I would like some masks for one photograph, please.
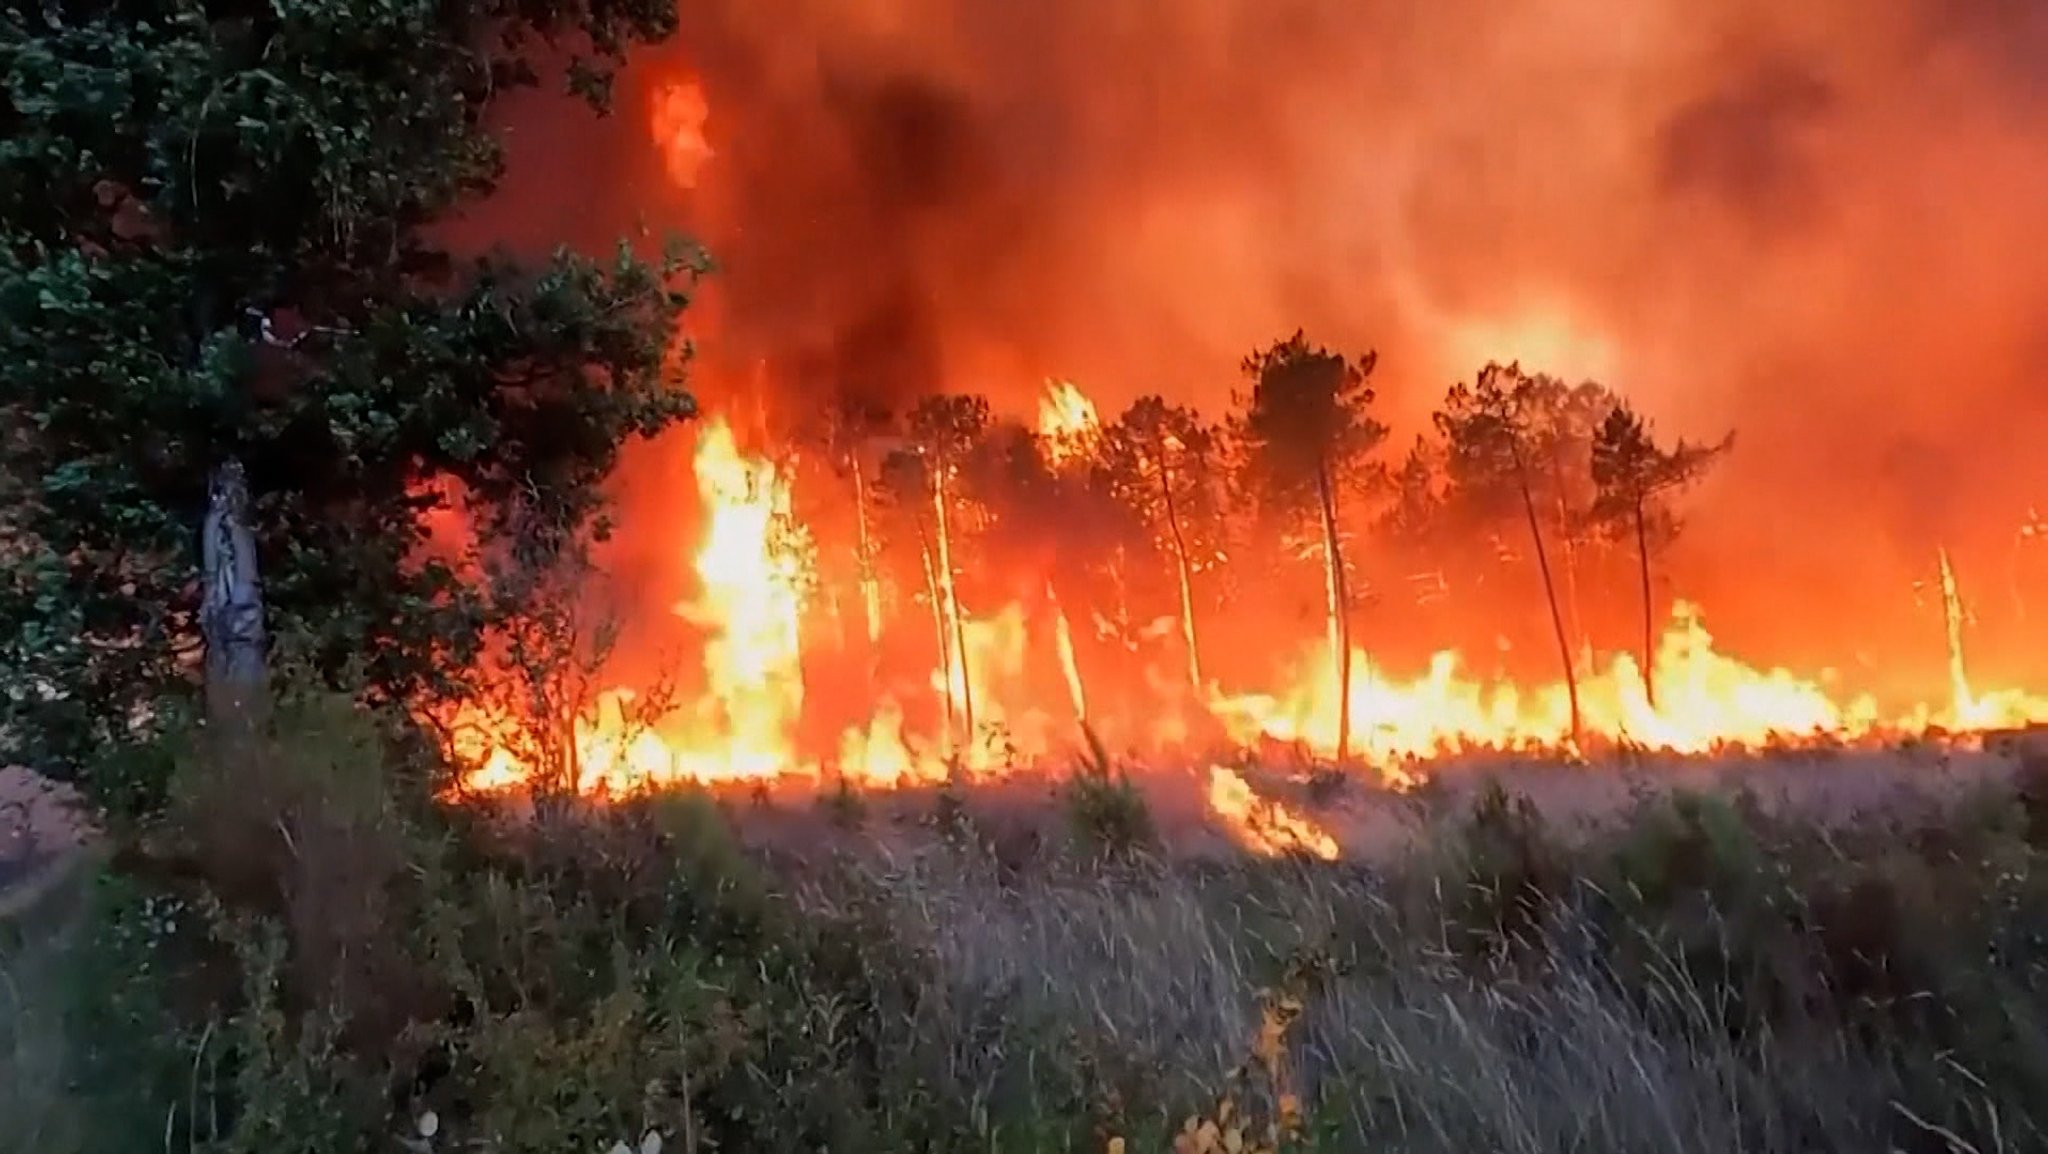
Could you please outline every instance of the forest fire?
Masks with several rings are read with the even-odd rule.
[[[1251,746],[1360,767],[1397,786],[1427,777],[1430,759],[1463,750],[1710,752],[1981,733],[2048,722],[2048,696],[1975,685],[1965,642],[1998,681],[2035,671],[1974,629],[1969,577],[1996,591],[1980,525],[1964,544],[1928,508],[1967,508],[1915,490],[1902,502],[1881,577],[1864,578],[1823,630],[1808,607],[1772,605],[1777,577],[1684,549],[1695,536],[1685,498],[1730,455],[1731,440],[1663,441],[1624,392],[1546,375],[1642,376],[1644,332],[1615,301],[1549,282],[1452,309],[1422,277],[1425,255],[1391,256],[1376,300],[1400,317],[1398,406],[1372,354],[1347,358],[1294,336],[1248,357],[1228,413],[1201,412],[1192,398],[1091,391],[1104,360],[1130,364],[1059,291],[1065,270],[986,240],[1013,228],[1067,242],[1049,219],[1086,197],[1006,200],[994,166],[1010,138],[973,136],[973,89],[913,51],[878,78],[855,50],[822,73],[800,45],[720,9],[694,31],[760,65],[663,73],[645,91],[652,162],[712,245],[742,252],[697,341],[716,362],[698,375],[709,416],[656,452],[690,454],[694,510],[664,491],[628,530],[674,557],[670,619],[629,623],[634,637],[682,637],[698,651],[674,707],[630,677],[584,704],[568,743],[578,789],[614,793],[661,785],[839,777],[877,789],[1034,771],[1095,745],[1138,763],[1196,766]],[[1242,844],[1257,851],[1334,855],[1327,833],[1260,798],[1244,776],[1212,767],[1206,804]],[[1756,518],[1816,474],[1802,452],[1816,402],[1744,460],[1740,540],[1790,540]],[[1172,277],[1181,269],[1131,230],[1073,233],[1119,262],[1087,301],[1136,283],[1242,321]],[[506,788],[536,770],[486,736],[461,745],[474,789]],[[2010,544],[2012,620],[2038,585],[2031,520]],[[1425,417],[1416,379],[1443,360],[1465,375]],[[1829,543],[1868,539],[1873,513],[1815,515]],[[1675,388],[1697,388],[1724,335],[1673,331],[1699,362]],[[1941,612],[1918,618],[1907,588],[1936,585]],[[1657,130],[1686,145],[1683,101]],[[1072,361],[1090,388],[1044,375]],[[867,32],[915,40],[914,21]],[[1675,294],[1690,282],[1648,271]],[[1160,375],[1185,373],[1185,347]]]
[[[807,707],[844,714],[848,702],[815,702],[806,692],[806,638],[820,637],[820,553],[813,531],[793,517],[793,478],[769,460],[742,452],[730,426],[713,417],[697,431],[694,465],[703,529],[688,549],[699,592],[676,605],[675,616],[702,637],[702,691],[688,704],[635,721],[631,686],[599,694],[574,724],[578,788],[613,795],[678,783],[715,784],[835,775],[874,789],[1018,772],[1081,749],[1086,724],[1119,734],[1132,752],[1165,758],[1202,756],[1170,720],[1193,708],[1218,746],[1281,743],[1326,758],[1334,754],[1346,708],[1354,758],[1397,786],[1425,776],[1430,757],[1463,750],[1634,747],[1691,753],[1815,741],[1844,742],[1941,730],[1962,734],[2048,721],[2048,698],[1971,691],[1962,666],[1960,596],[1943,555],[1953,699],[1886,715],[1869,695],[1847,695],[1783,669],[1758,669],[1716,650],[1697,607],[1678,601],[1656,641],[1651,680],[1634,654],[1618,653],[1576,676],[1580,720],[1575,737],[1570,689],[1558,681],[1523,684],[1471,676],[1457,651],[1439,651],[1415,677],[1382,667],[1364,646],[1353,649],[1349,698],[1341,694],[1327,644],[1304,644],[1277,690],[1247,693],[1205,684],[1199,699],[1146,663],[1173,664],[1156,642],[1137,662],[1157,693],[1144,707],[1153,721],[1103,717],[1092,711],[1075,630],[1050,578],[1034,603],[1012,602],[991,613],[932,614],[947,642],[926,678],[938,722],[914,729],[901,702],[870,694],[867,716],[847,717],[835,746],[808,750],[801,739]],[[1209,773],[1208,804],[1248,845],[1263,851],[1335,854],[1313,824],[1259,799],[1243,778],[1217,767]],[[1072,467],[1076,434],[1102,435],[1086,397],[1072,385],[1055,386],[1029,439],[1050,470]],[[519,785],[529,773],[504,747],[463,749],[476,765],[466,784],[476,790]],[[927,570],[909,598],[889,589],[886,602],[908,609],[942,583]],[[1062,694],[1048,699],[1026,674],[1037,663],[1055,669]],[[940,551],[929,542],[918,549],[928,566]]]

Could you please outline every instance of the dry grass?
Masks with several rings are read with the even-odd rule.
[[[1958,955],[1879,977],[2014,995],[1957,1009],[1964,1033],[1918,1034],[1920,1017],[1883,1004],[1886,986],[1823,988],[1866,947],[1882,952],[1973,925],[2003,944],[2048,930],[2048,869],[2035,870],[2032,837],[1956,815],[1957,845],[1942,849],[1868,829],[1948,829],[1944,806],[2004,780],[2011,765],[1982,755],[1840,753],[1604,767],[1464,762],[1410,796],[1248,769],[1259,789],[1315,814],[1351,851],[1345,863],[1246,859],[1203,813],[1197,774],[1154,770],[1139,779],[1159,845],[1127,854],[1095,854],[1074,794],[1028,779],[959,794],[725,799],[755,854],[742,855],[713,806],[588,809],[494,842],[469,825],[422,829],[382,791],[375,743],[347,740],[347,716],[308,715],[325,730],[260,761],[258,790],[201,764],[173,784],[173,840],[217,893],[270,920],[285,945],[279,989],[380,997],[387,1021],[338,1033],[343,1052],[406,1036],[420,1007],[467,1006],[461,1098],[385,1086],[382,1062],[419,1060],[401,1045],[361,1069],[328,1052],[239,1053],[292,1108],[270,1114],[273,1136],[323,1112],[345,1085],[357,1104],[391,1099],[391,1117],[348,1115],[333,1133],[404,1131],[429,1103],[463,1140],[504,1118],[550,1136],[658,1122],[640,1087],[701,1077],[659,1125],[787,1150],[918,1134],[936,1149],[1165,1151],[1190,1117],[1290,1119],[1294,1092],[1308,1110],[1284,1151],[1720,1152],[1901,1151],[1955,1154],[2046,1148],[2033,1089],[2048,1087],[2047,983],[2026,963]],[[0,956],[0,1118],[28,1120],[0,1148],[69,1154],[82,1134],[61,1073],[77,1047],[60,1014],[76,928],[51,921]],[[1786,841],[1701,850],[1655,822],[1688,789],[1746,798],[1744,835]],[[1289,1091],[1235,1083],[1277,988],[1301,993],[1286,1058]],[[1975,855],[2007,856],[2020,876],[2011,911],[1979,893],[1990,923],[1949,923],[1947,890],[2001,879]],[[1797,884],[1830,901],[1876,877],[1896,879],[1870,910],[1813,906],[1774,870],[1778,850],[1806,856]],[[1820,1009],[1786,1014],[1765,1004],[1778,988],[1743,965],[1779,968]],[[1491,834],[1475,823],[1500,779],[1531,800]],[[763,1102],[777,1104],[780,1139],[760,1138]],[[1619,879],[1654,896],[1602,893]],[[1620,863],[1646,828],[1649,853]]]
[[[1317,1148],[1432,1151],[1778,1151],[1887,1149],[1906,1132],[1945,1154],[2018,1148],[2021,1120],[2008,1119],[1997,1142],[1972,1145],[1913,1113],[1910,1077],[1850,1032],[1807,1023],[1783,1038],[1764,1028],[1730,1036],[1737,990],[1645,927],[1644,950],[1625,971],[1608,955],[1609,941],[1568,895],[1546,903],[1520,943],[1540,966],[1475,966],[1461,957],[1445,894],[1416,888],[1478,884],[1450,869],[1428,880],[1491,773],[1442,779],[1425,799],[1354,792],[1317,815],[1341,829],[1377,829],[1380,840],[1370,863],[1247,862],[1211,852],[1200,832],[1179,831],[1200,852],[1117,872],[1047,863],[1021,874],[992,851],[885,822],[861,868],[886,896],[900,935],[927,950],[938,974],[919,1032],[948,1040],[943,1077],[988,1096],[1048,1031],[1071,1036],[1115,1074],[1135,1071],[1151,1101],[1199,1102],[1243,1055],[1262,994],[1288,969],[1307,963],[1319,976],[1296,1042],[1304,1088],[1324,1102],[1319,1121],[1342,1135]],[[1945,806],[2011,773],[2001,758],[1858,755],[1621,773],[1543,767],[1509,777],[1561,843],[1591,844],[1625,829],[1656,801],[1705,787],[1724,797],[1739,789],[1762,818],[1810,826],[1821,839],[1881,816],[1939,821]],[[1971,1117],[1994,1118],[1999,1109],[1959,1055],[1947,1057]],[[820,914],[833,912],[831,893],[815,887],[806,896]]]

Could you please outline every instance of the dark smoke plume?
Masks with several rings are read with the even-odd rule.
[[[710,393],[769,387],[784,404],[843,390],[895,402],[940,388],[982,391],[1016,406],[1050,373],[1075,379],[1110,407],[1152,390],[1221,410],[1242,353],[1298,326],[1342,348],[1379,348],[1390,415],[1417,423],[1452,380],[1495,356],[1603,378],[1679,432],[1741,431],[1741,449],[1703,497],[1682,580],[1727,637],[1794,660],[1877,650],[1876,636],[1940,637],[1908,592],[1943,541],[1976,564],[1987,601],[2024,508],[2046,499],[2048,262],[2035,258],[2048,183],[2048,7],[2032,0],[1649,3],[1341,0],[875,0],[687,0],[680,45],[629,75],[617,119],[596,127],[564,104],[517,109],[515,171],[491,228],[600,243],[639,216],[692,223],[723,268],[703,333]],[[713,156],[690,191],[667,181],[643,111],[666,83],[701,83]]]

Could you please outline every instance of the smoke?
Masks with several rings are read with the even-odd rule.
[[[1989,569],[2048,482],[2038,449],[2048,424],[2036,368],[2048,351],[2048,263],[2031,257],[2048,188],[2048,8],[2031,0],[1683,4],[1548,0],[1506,7],[1474,0],[1096,0],[1011,4],[953,0],[690,0],[679,45],[635,66],[620,96],[624,115],[595,127],[564,105],[529,103],[515,113],[515,169],[502,206],[519,228],[600,243],[639,216],[690,223],[722,267],[703,333],[712,397],[767,386],[787,405],[843,389],[894,402],[941,388],[981,391],[1015,407],[1049,374],[1076,379],[1110,410],[1153,390],[1221,412],[1243,353],[1300,325],[1326,344],[1381,351],[1382,398],[1396,424],[1418,425],[1448,384],[1494,356],[1601,378],[1640,401],[1669,433],[1739,431],[1739,450],[1703,496],[1684,563],[1726,636],[1767,629],[1797,651],[1874,652],[1875,621],[1918,630],[1908,591],[1942,541]],[[710,157],[690,191],[669,182],[641,111],[685,79],[703,86]]]

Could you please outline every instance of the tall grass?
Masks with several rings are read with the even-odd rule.
[[[1411,855],[1389,865],[1179,857],[1129,784],[1095,767],[1064,793],[1063,836],[1020,840],[1005,802],[949,790],[916,822],[843,798],[804,810],[837,836],[756,849],[746,836],[778,815],[696,794],[517,814],[437,806],[405,783],[431,777],[370,719],[335,701],[282,709],[278,732],[249,749],[177,748],[159,816],[128,836],[70,917],[15,936],[0,965],[0,1104],[14,1150],[567,1152],[659,1143],[667,1150],[1189,1151],[1206,1148],[1354,1151],[2004,1151],[2048,1148],[2048,820],[2048,773],[1937,805],[1818,825],[1722,795],[1647,797],[1608,831],[1568,833],[1504,788],[1436,806]]]

